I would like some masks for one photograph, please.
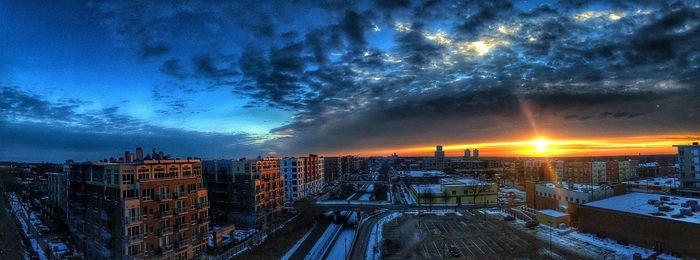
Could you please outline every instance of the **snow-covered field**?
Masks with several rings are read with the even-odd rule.
[[[30,231],[29,226],[26,220],[29,219],[29,215],[25,209],[21,204],[18,199],[14,193],[9,193],[8,197],[10,201],[11,210],[20,223],[22,230],[23,235],[30,240],[32,250],[34,251],[41,260],[47,260],[48,258],[43,248],[39,246],[37,241],[33,238]]]

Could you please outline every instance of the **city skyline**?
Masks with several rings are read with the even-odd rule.
[[[14,25],[0,27],[0,91],[0,160],[25,161],[99,160],[110,154],[137,146],[158,147],[175,155],[220,158],[316,154],[323,155],[430,155],[435,144],[443,144],[449,156],[460,154],[462,148],[481,147],[485,156],[552,156],[664,154],[673,153],[672,143],[690,143],[700,136],[698,93],[700,29],[699,4],[693,1],[609,2],[508,1],[483,3],[442,1],[268,2],[247,1],[195,3],[121,2],[53,2],[31,3],[8,1],[0,3],[0,23]],[[531,145],[539,136],[549,141],[546,152]]]

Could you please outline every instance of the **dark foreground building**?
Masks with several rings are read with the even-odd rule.
[[[203,187],[201,163],[199,159],[179,160],[138,160],[130,162],[90,162],[67,164],[64,170],[68,173],[67,219],[70,233],[73,240],[85,259],[191,259],[205,256],[209,231],[209,224],[207,190]]]
[[[624,195],[612,197],[596,201],[579,206],[578,212],[579,216],[579,229],[584,232],[591,233],[608,238],[614,239],[622,243],[628,243],[654,249],[661,249],[677,256],[700,258],[700,207],[697,200],[689,198],[646,193],[629,193]]]

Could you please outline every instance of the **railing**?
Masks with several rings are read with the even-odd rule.
[[[165,235],[172,234],[174,231],[173,227],[164,227],[159,229],[159,235]]]
[[[168,245],[164,245],[160,247],[160,254],[163,255],[161,254],[166,254],[172,251],[173,249],[173,244],[166,244]]]
[[[189,228],[189,225],[182,223],[184,224],[181,224],[177,225],[177,229],[180,231],[184,230]]]
[[[185,208],[183,207],[179,208],[175,208],[175,212],[176,214],[180,214],[185,213]]]
[[[203,209],[201,208],[209,207],[209,202],[205,202],[201,203],[197,203],[196,205],[198,209]]]
[[[157,194],[159,195],[155,195],[156,200],[160,201],[165,200],[171,199],[170,195],[168,194]]]
[[[174,192],[173,194],[173,198],[176,199],[180,197],[186,196],[185,195],[185,193],[183,192]]]
[[[143,238],[143,234],[132,234],[128,236],[127,237],[127,241],[130,243],[140,242]]]
[[[157,216],[160,218],[171,216],[173,214],[172,210],[167,210],[159,212]]]
[[[141,222],[142,220],[141,216],[128,216],[124,219],[126,220],[126,224],[133,224]]]
[[[185,242],[187,241],[175,241],[174,246],[175,244],[175,248],[182,248],[187,246],[189,244]]]

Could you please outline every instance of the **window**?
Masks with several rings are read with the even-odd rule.
[[[452,191],[451,193],[452,195],[456,195],[456,191]],[[465,192],[466,192],[466,191],[465,190]]]
[[[142,199],[145,200],[152,200],[153,193],[153,189],[143,189],[142,192]]]

